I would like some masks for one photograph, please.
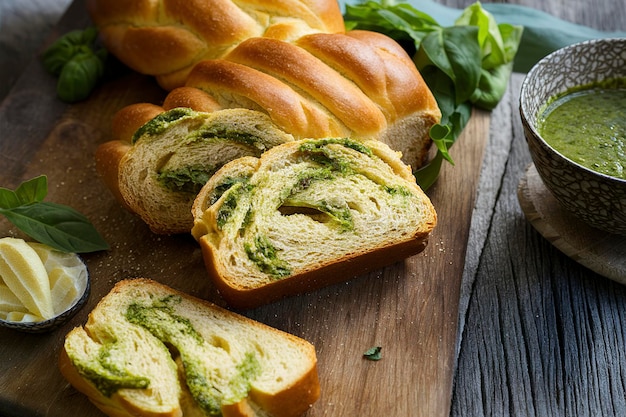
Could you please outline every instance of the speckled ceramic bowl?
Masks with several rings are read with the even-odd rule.
[[[577,164],[556,151],[542,139],[537,129],[537,121],[545,104],[553,97],[576,87],[614,78],[626,77],[626,38],[588,41],[568,46],[554,52],[541,60],[529,71],[522,84],[520,96],[520,113],[526,139],[534,164],[545,185],[565,209],[593,227],[615,234],[626,235],[626,180],[602,174]]]

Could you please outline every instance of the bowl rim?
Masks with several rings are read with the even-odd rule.
[[[520,114],[523,122],[533,135],[537,139],[551,152],[589,174],[622,185],[626,186],[626,179],[620,178],[599,172],[578,163],[559,152],[548,143],[545,140],[537,130],[535,124],[531,123],[528,118],[529,110],[526,105],[526,103],[523,99],[525,91],[529,89],[529,85],[536,72],[547,62],[551,61],[554,57],[566,53],[571,50],[591,45],[602,43],[614,44],[615,43],[622,43],[626,46],[626,38],[612,37],[607,38],[602,38],[586,40],[565,46],[554,51],[539,60],[529,71],[525,76],[520,89],[519,104]],[[567,92],[567,90],[556,92],[552,97]],[[605,80],[605,78],[597,81],[599,82]]]

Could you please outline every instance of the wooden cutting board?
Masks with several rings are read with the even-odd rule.
[[[240,313],[269,325],[309,340],[316,347],[322,395],[306,416],[413,416],[442,417],[449,415],[454,366],[460,286],[476,187],[489,128],[489,113],[476,112],[452,153],[457,165],[446,165],[437,184],[428,192],[437,210],[439,222],[425,251],[418,255],[351,281]],[[46,334],[28,334],[0,328],[0,415],[64,417],[70,415],[86,417],[102,415],[88,400],[65,382],[57,368],[57,359],[65,334],[73,327],[84,323],[89,312],[118,280],[135,277],[149,277],[193,295],[224,305],[206,275],[199,247],[190,235],[165,237],[152,234],[142,222],[119,206],[96,175],[93,154],[99,144],[110,139],[110,121],[114,112],[129,104],[145,101],[157,103],[165,96],[151,78],[129,73],[102,86],[85,102],[67,106],[55,99],[54,82],[35,60],[0,108],[0,186],[13,188],[24,180],[43,174],[48,175],[49,191],[46,200],[71,206],[86,215],[110,244],[111,251],[83,255],[90,272],[92,291],[87,305],[64,327]],[[81,2],[75,2],[61,21],[55,36],[86,25],[87,19]],[[5,220],[0,219],[0,236],[26,237]],[[363,353],[372,346],[382,346],[382,361],[364,360]]]

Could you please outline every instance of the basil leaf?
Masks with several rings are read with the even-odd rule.
[[[381,359],[382,359],[382,357],[381,353],[382,347],[378,346],[376,346],[371,348],[364,352],[363,356],[367,359],[373,361],[377,361]]]
[[[17,194],[12,190],[0,187],[0,209],[10,209],[18,207],[22,204]]]
[[[75,56],[64,65],[59,77],[57,85],[57,93],[60,99],[67,102],[74,102],[86,99],[97,84],[104,71],[104,64],[95,54],[90,51],[88,52],[79,54]]]
[[[498,24],[493,16],[477,2],[464,9],[456,19],[452,20],[457,10],[429,2],[420,3],[421,7],[425,5],[452,24],[446,27],[441,26],[434,18],[406,3],[395,5],[389,1],[381,0],[380,4],[371,0],[358,7],[346,5],[344,17],[347,27],[369,30],[377,30],[387,34],[403,46],[408,54],[413,56],[413,61],[436,99],[442,114],[440,124],[433,127],[429,133],[438,150],[435,158],[422,168],[414,172],[421,187],[426,190],[435,181],[443,160],[454,163],[448,151],[469,121],[472,105],[490,110],[500,101],[506,89],[522,33],[522,27],[509,24]],[[413,45],[407,47],[407,40],[413,40]]]
[[[87,98],[92,91],[104,76],[108,53],[106,49],[96,45],[98,33],[96,27],[90,27],[84,30],[76,30],[69,32],[58,39],[47,49],[42,53],[42,62],[45,69],[53,75],[58,76],[57,87],[57,94],[60,99],[66,102],[76,102]]]
[[[436,181],[439,175],[442,163],[444,159],[442,152],[437,152],[436,156],[425,165],[416,170],[414,173],[416,180],[422,189],[426,190],[432,186]]]
[[[63,67],[74,55],[80,51],[83,40],[83,33],[79,30],[74,30],[66,34],[59,38],[42,53],[42,63],[45,69],[53,75],[57,76],[60,74]]]
[[[455,88],[455,98],[457,104],[469,99],[478,85],[480,79],[481,61],[481,49],[476,39],[478,30],[474,27],[461,26],[446,28],[432,32],[423,39],[419,49],[414,58],[417,67],[420,71],[431,64],[439,69],[452,80]]]
[[[488,70],[482,69],[479,85],[470,99],[470,101],[478,107],[488,110],[493,110],[500,101],[505,92],[508,85],[508,80],[512,71],[513,62]]]
[[[19,185],[15,192],[21,204],[28,204],[43,201],[43,200],[47,194],[47,177],[42,175],[34,178],[30,180],[26,181]]]
[[[25,233],[34,239],[62,251],[71,253],[90,252],[109,249],[109,245],[105,242],[85,216],[70,207],[48,202],[41,202],[34,204],[23,205],[9,210],[0,209],[0,213],[4,215],[8,220]]]
[[[26,181],[19,185],[15,191],[0,187],[0,213],[23,232],[38,241],[62,251],[72,253],[91,252],[109,249],[108,245],[85,216],[68,206],[43,201],[47,193],[47,177],[43,175]]]

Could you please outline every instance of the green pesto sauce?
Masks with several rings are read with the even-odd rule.
[[[137,303],[130,304],[126,311],[125,318],[131,323],[139,325],[145,328],[152,334],[164,343],[169,343],[178,347],[177,341],[183,338],[186,340],[194,339],[196,343],[201,344],[203,340],[202,336],[196,331],[189,320],[181,316],[175,314],[174,306],[182,301],[180,296],[170,295],[154,301],[152,305],[149,306]]]
[[[264,236],[259,235],[255,237],[253,245],[249,243],[244,244],[244,248],[249,259],[256,264],[261,271],[275,278],[283,278],[291,274],[288,263],[278,257],[277,251],[276,249],[268,238]]]
[[[135,375],[116,365],[111,359],[110,350],[114,347],[114,342],[101,347],[98,355],[97,360],[85,361],[70,354],[70,358],[80,375],[91,382],[104,396],[109,397],[120,389],[144,389],[150,387],[150,380],[145,377]]]
[[[284,200],[282,207],[312,209],[319,214],[325,215],[335,224],[339,226],[339,231],[343,233],[349,231],[354,230],[354,224],[352,214],[348,206],[338,207],[331,204],[324,200],[318,201],[307,201],[296,196]]]
[[[227,126],[212,125],[210,126],[205,126],[197,130],[190,137],[190,139],[195,140],[201,139],[202,140],[225,140],[239,143],[251,147],[257,147],[258,144],[264,141],[256,135],[246,132],[235,130]],[[261,154],[260,148],[258,154]]]
[[[256,356],[252,353],[247,353],[241,363],[237,364],[235,374],[226,384],[226,386],[217,386],[208,378],[206,370],[197,362],[187,360],[183,359],[183,365],[186,371],[186,382],[192,395],[197,403],[208,415],[215,416],[221,416],[221,408],[222,404],[234,404],[246,397],[251,387],[252,382],[260,373],[261,367]]]
[[[248,176],[242,176],[240,177],[227,177],[222,180],[219,184],[215,186],[212,194],[210,200],[210,205],[214,204],[222,195],[236,184],[245,184],[249,181],[250,177]]]
[[[186,117],[196,115],[197,113],[190,109],[186,108],[176,108],[160,114],[146,123],[137,130],[134,134],[131,141],[134,144],[144,135],[152,136],[157,135],[165,131],[173,123]]]
[[[412,196],[413,194],[408,188],[401,186],[389,186],[385,185],[381,187],[385,190],[384,191],[391,195],[406,197]]]
[[[206,367],[204,363],[196,359],[188,350],[189,345],[200,346],[206,342],[194,328],[189,320],[179,315],[175,314],[174,305],[180,303],[181,297],[173,295],[156,300],[150,305],[134,303],[129,306],[125,316],[128,321],[143,327],[165,344],[169,344],[177,349],[181,357],[185,374],[185,381],[195,401],[208,415],[221,416],[221,405],[236,403],[246,396],[250,389],[252,382],[261,372],[261,367],[256,356],[252,353],[247,353],[241,363],[237,364],[235,374],[227,381],[217,378],[212,369]]]
[[[218,228],[222,229],[231,218],[237,207],[239,201],[243,194],[251,193],[253,186],[246,182],[242,182],[240,183],[234,183],[227,191],[224,201],[217,211],[216,220]]]
[[[215,172],[218,168],[211,166],[196,165],[183,167],[173,170],[163,170],[157,174],[157,179],[162,186],[172,191],[194,194],[198,194],[200,190]]]
[[[332,170],[326,167],[316,168],[303,171],[298,174],[297,180],[295,184],[292,189],[288,191],[288,195],[293,195],[305,190],[309,188],[311,184],[317,181],[332,180],[335,176],[332,171]]]
[[[581,165],[603,174],[626,180],[626,79],[616,82],[616,87],[604,85],[593,85],[569,91],[550,102],[538,120],[538,131],[547,143],[564,156]]]
[[[310,140],[305,142],[300,146],[300,150],[309,152],[317,150],[324,147],[329,144],[338,144],[343,146],[357,151],[366,155],[371,156],[373,152],[368,147],[357,141],[347,138],[326,138],[328,139]]]
[[[332,144],[337,144],[357,151],[371,157],[373,154],[371,149],[356,141],[346,138],[329,138],[331,139],[310,140],[306,141],[299,146],[299,151],[309,154],[309,158],[320,165],[342,173],[347,173],[351,170],[349,163],[341,158],[337,158],[327,145]]]

